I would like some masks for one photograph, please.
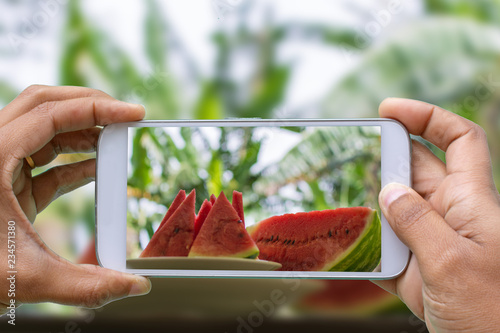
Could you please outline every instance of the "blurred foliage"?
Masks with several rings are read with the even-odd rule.
[[[424,2],[427,10],[432,13],[473,19],[484,22],[499,23],[500,21],[500,1],[496,0],[477,0],[473,1],[467,0],[426,0]]]

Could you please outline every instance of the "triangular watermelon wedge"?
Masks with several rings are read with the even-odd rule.
[[[183,256],[187,256],[189,252],[194,239],[195,203],[195,190],[193,190],[165,223],[155,233],[147,246],[139,257]]]
[[[168,209],[168,210],[157,230],[161,230],[159,229],[165,224],[175,211],[182,203],[186,198],[186,194],[184,190],[180,190],[172,203]]]
[[[197,234],[198,234],[200,229],[207,217],[212,207],[212,205],[209,201],[205,199],[196,217],[194,227],[194,237],[196,238]]]
[[[226,257],[249,258],[257,258],[259,251],[257,246],[247,232],[241,220],[236,211],[226,197],[222,191],[215,203],[210,211],[197,236],[189,253],[188,257]]]
[[[233,191],[232,205],[235,210],[239,216],[239,217],[242,221],[243,225],[245,225],[244,215],[243,200],[242,193],[237,191]]]
[[[216,196],[213,194],[211,194],[210,198],[210,202],[213,206],[214,205],[216,200]]]

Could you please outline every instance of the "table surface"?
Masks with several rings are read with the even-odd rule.
[[[321,318],[315,319],[311,318],[303,319],[268,319],[263,322],[251,323],[247,320],[242,321],[233,320],[187,319],[164,319],[132,320],[107,318],[103,319],[96,318],[90,323],[80,319],[18,318],[16,326],[11,328],[6,327],[3,322],[1,332],[9,332],[10,328],[12,332],[50,332],[54,333],[65,332],[137,332],[162,331],[187,333],[191,332],[216,333],[228,333],[232,332],[247,333],[285,332],[289,333],[300,332],[329,333],[334,332],[393,333],[424,333],[428,332],[424,324],[413,317],[401,316],[383,317],[361,319],[327,319]]]

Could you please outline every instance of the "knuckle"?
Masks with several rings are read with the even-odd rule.
[[[32,110],[36,112],[36,113],[45,114],[49,115],[55,106],[56,102],[54,101],[46,101],[38,105]]]
[[[23,91],[21,94],[22,96],[27,97],[35,98],[36,99],[45,96],[48,87],[47,86],[34,84],[29,86],[25,89]]]
[[[487,138],[486,133],[482,127],[472,122],[469,132],[472,139],[472,140],[477,141],[482,141],[486,142],[487,140]]]
[[[89,93],[89,97],[100,97],[113,98],[110,95],[101,90],[97,89],[90,89]]]
[[[48,118],[53,127],[54,132],[58,132],[58,129],[55,122],[53,118],[53,111],[56,106],[57,102],[55,101],[46,101],[36,106],[36,107],[31,111],[35,113],[37,117],[41,118],[40,120],[45,119],[43,118]]]
[[[405,197],[397,200],[393,205],[390,210],[391,215],[394,217],[394,223],[397,229],[404,231],[412,229],[418,227],[418,223],[426,219],[432,212],[432,210],[427,203],[421,202],[412,202],[409,200],[405,200],[405,202],[397,202]]]
[[[83,296],[82,302],[84,307],[91,308],[97,308],[102,306],[109,302],[111,297],[110,293],[107,289],[102,287],[102,283],[99,282],[91,288],[89,292]]]
[[[55,136],[50,142],[50,146],[52,147],[53,151],[56,156],[62,153],[63,152],[62,150],[61,139],[59,136]]]

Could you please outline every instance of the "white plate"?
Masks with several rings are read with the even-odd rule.
[[[279,263],[270,261],[255,259],[216,257],[151,257],[147,258],[127,259],[127,268],[132,269],[173,269],[196,270],[256,270],[265,271],[278,270],[283,266]]]

